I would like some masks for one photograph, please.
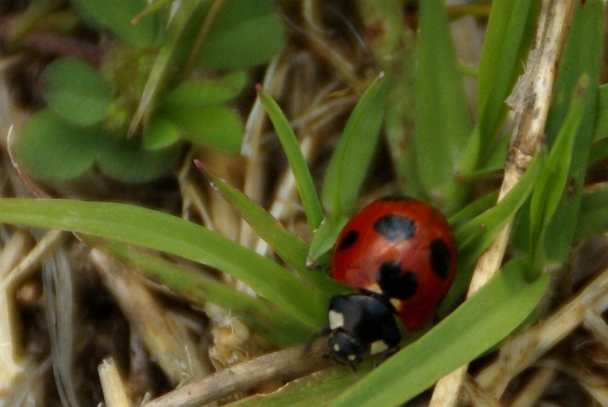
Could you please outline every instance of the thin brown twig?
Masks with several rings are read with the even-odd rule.
[[[265,355],[237,365],[230,367],[198,381],[186,385],[149,402],[143,407],[192,407],[202,405],[225,397],[234,393],[246,391],[273,380],[291,380],[331,366],[335,366],[335,362],[322,356],[327,352],[327,345],[325,340],[318,340],[307,351],[305,346],[295,347]]]

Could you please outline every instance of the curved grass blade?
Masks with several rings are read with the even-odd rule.
[[[582,195],[582,199],[574,236],[574,241],[581,241],[600,234],[608,232],[608,185],[602,183],[594,187],[585,190]]]
[[[554,100],[550,110],[545,131],[550,145],[555,141],[565,125],[571,102],[571,95],[575,94],[581,77],[588,76],[589,88],[582,101],[584,105],[576,134],[572,135],[574,144],[571,150],[570,168],[567,177],[567,187],[546,229],[543,251],[543,260],[548,267],[563,263],[569,257],[576,224],[576,219],[580,210],[581,195],[585,182],[589,155],[597,113],[598,85],[600,79],[603,62],[602,54],[604,46],[604,17],[605,2],[601,0],[589,0],[585,2],[576,2],[570,30],[563,51],[556,83]]]
[[[487,146],[491,143],[500,127],[506,116],[508,107],[504,102],[511,91],[512,87],[523,68],[522,64],[530,46],[536,24],[536,19],[540,6],[540,0],[499,0],[493,2],[481,59],[479,74],[478,101],[478,111],[480,131],[478,135],[481,139],[481,152],[487,151]]]
[[[528,283],[524,277],[525,261],[513,260],[506,264],[500,272],[459,308],[416,342],[397,353],[344,393],[331,405],[335,407],[358,406],[393,406],[400,405],[431,386],[436,380],[460,366],[473,360],[504,339],[526,319],[535,308],[545,292],[550,279],[547,275],[543,275],[534,282]]]
[[[295,134],[291,126],[278,105],[267,92],[266,92],[258,85],[257,91],[263,105],[269,117],[273,124],[286,155],[291,169],[292,169],[309,225],[311,231],[314,231],[320,224],[323,218],[323,210],[318,196],[315,189],[314,183],[306,162],[303,156]]]
[[[212,185],[239,213],[282,259],[298,272],[300,276],[312,284],[316,288],[330,296],[335,295],[343,291],[342,286],[333,280],[328,278],[322,270],[309,270],[306,266],[306,259],[309,247],[295,235],[287,230],[271,215],[241,192],[234,188],[207,169],[196,159],[195,164]]]
[[[543,249],[548,225],[559,205],[567,183],[575,142],[582,120],[586,106],[586,96],[589,83],[589,77],[585,75],[579,80],[579,85],[572,99],[570,109],[564,121],[558,136],[545,163],[531,198],[530,209],[530,246],[529,254],[531,278],[535,278],[541,271],[541,264],[543,260]],[[574,227],[575,219],[570,220]]]
[[[415,138],[416,158],[420,180],[427,192],[441,201],[447,198],[451,201],[446,203],[449,208],[460,207],[466,192],[461,183],[455,188],[450,189],[451,193],[446,197],[448,187],[452,182],[458,162],[471,130],[471,121],[461,76],[458,69],[457,59],[449,29],[447,13],[444,0],[426,0],[420,3],[417,69],[416,84],[416,133]]]
[[[357,104],[348,120],[341,138],[331,158],[324,181],[321,196],[325,209],[330,213],[332,218],[338,219],[345,216],[354,203],[361,185],[366,177],[369,165],[375,152],[383,117],[385,88],[384,83],[384,72],[380,74],[370,85]]]
[[[277,346],[291,346],[301,342],[310,333],[308,329],[300,323],[296,323],[288,314],[262,298],[254,297],[232,288],[214,279],[166,260],[158,256],[144,251],[139,248],[112,241],[106,241],[99,247],[118,259],[128,264],[144,277],[169,288],[177,294],[200,306],[209,301],[220,307],[227,309],[238,315],[256,332]]]
[[[445,315],[453,309],[466,291],[476,262],[480,255],[485,251],[500,230],[517,212],[526,201],[532,192],[541,171],[545,158],[545,154],[537,154],[530,164],[526,172],[514,188],[495,206],[482,213],[455,231],[454,235],[459,251],[459,259],[458,268],[455,280],[451,289],[442,303],[439,310],[439,315]]]
[[[294,275],[279,265],[208,229],[174,216],[144,208],[124,204],[112,203],[87,202],[72,200],[16,199],[0,199],[0,222],[47,228],[53,228],[72,231],[141,246],[169,253],[216,268],[231,275],[247,284],[261,296],[283,310],[293,318],[306,326],[313,332],[325,324],[328,301],[326,296],[310,289]]]

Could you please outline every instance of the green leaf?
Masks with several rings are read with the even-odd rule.
[[[550,279],[547,275],[543,275],[533,283],[528,283],[524,277],[525,262],[514,260],[506,264],[503,269],[473,296],[420,339],[399,352],[382,364],[344,393],[331,405],[335,407],[352,406],[393,406],[400,405],[433,385],[438,379],[462,365],[473,360],[500,342],[525,321],[541,299],[547,288]]]
[[[546,229],[554,214],[559,204],[568,180],[568,175],[576,137],[585,111],[587,90],[589,86],[589,79],[586,75],[579,80],[579,86],[572,98],[570,109],[564,121],[558,136],[546,161],[531,198],[530,211],[530,242],[532,246],[529,251],[530,271],[535,275],[542,272],[541,266]]]
[[[13,145],[13,151],[18,162],[26,172],[35,178],[47,181],[63,181],[75,178],[85,173],[94,163],[102,135],[102,131],[98,128],[81,128],[66,122],[49,108],[45,108],[31,116],[18,134]]]
[[[100,122],[104,117],[106,110],[113,99],[113,89],[93,68],[76,58],[69,57],[57,60],[47,66],[42,76],[44,95],[49,107],[66,120],[71,123],[82,126],[89,126]]]
[[[573,236],[576,228],[575,220],[578,216],[582,191],[585,181],[588,164],[588,158],[592,140],[597,106],[597,92],[603,61],[602,57],[604,24],[603,16],[605,3],[601,0],[589,0],[583,3],[577,1],[568,37],[563,50],[554,93],[554,100],[550,110],[545,131],[550,145],[556,143],[563,127],[569,125],[566,121],[570,107],[570,99],[575,92],[582,76],[587,76],[589,80],[589,89],[581,102],[584,106],[582,110],[578,130],[572,135],[574,144],[571,150],[571,161],[567,179],[567,186],[553,217],[545,232],[546,239],[543,251],[545,265],[561,264],[570,254]]]
[[[196,32],[200,29],[210,3],[202,0],[191,0],[181,3],[168,25],[165,42],[159,50],[146,81],[141,98],[129,126],[129,134],[136,134],[137,132],[155,112],[156,108],[168,90],[184,73],[184,68],[195,40]]]
[[[322,270],[309,270],[306,266],[307,245],[295,235],[287,230],[269,213],[242,193],[208,170],[199,162],[195,160],[197,166],[209,180],[212,185],[238,212],[284,261],[297,271],[300,276],[312,284],[317,290],[332,296],[344,291],[343,286],[328,277]]]
[[[581,205],[576,224],[575,234],[573,240],[578,242],[591,237],[608,232],[608,185],[601,183],[591,188],[585,190],[582,195]]]
[[[347,122],[341,138],[333,154],[327,169],[321,196],[324,207],[330,213],[332,217],[338,219],[344,217],[351,210],[363,182],[368,172],[368,168],[375,152],[383,117],[385,88],[383,84],[384,73],[381,73],[370,85],[357,104]]]
[[[522,61],[526,61],[526,56],[533,36],[540,4],[539,0],[498,0],[493,2],[482,53],[479,73],[478,100],[479,131],[481,152],[485,152],[500,128],[506,116],[508,108],[504,103],[523,68]]]
[[[71,3],[84,18],[94,27],[99,29],[104,28],[110,30],[131,45],[140,48],[146,48],[153,47],[158,41],[161,27],[159,15],[153,14],[133,25],[130,24],[132,18],[142,11],[147,4],[146,0],[71,0]]]
[[[197,60],[203,67],[211,69],[245,69],[265,63],[278,52],[285,39],[285,33],[281,19],[274,7],[273,3],[267,0],[226,0],[217,15],[203,43]]]
[[[263,105],[275,129],[287,157],[291,169],[293,173],[307,218],[308,224],[312,232],[318,227],[323,217],[323,211],[309,170],[305,159],[300,148],[297,138],[289,122],[278,105],[267,92],[260,87],[258,90],[258,94]]]
[[[216,81],[207,80],[201,81],[186,81],[177,86],[171,93],[169,93],[161,105],[161,110],[163,107],[175,110],[181,108],[204,107],[211,105],[218,105],[229,101],[237,96],[243,89],[247,81],[247,76],[245,72],[241,71],[237,71],[229,74]]]
[[[503,199],[494,206],[476,217],[454,231],[454,235],[459,252],[459,261],[455,280],[450,291],[440,306],[439,314],[443,315],[452,310],[466,292],[475,265],[479,257],[491,243],[502,228],[517,212],[528,199],[536,184],[545,159],[545,154],[537,154],[520,180]]]
[[[163,117],[155,116],[147,125],[144,130],[142,141],[144,148],[151,150],[158,150],[170,146],[179,140],[181,133],[177,127]]]
[[[419,30],[416,85],[416,133],[415,137],[416,157],[420,181],[429,194],[442,201],[446,194],[448,185],[452,182],[461,153],[466,144],[471,128],[470,115],[461,77],[458,67],[456,54],[453,47],[444,0],[426,0],[420,3],[419,22]],[[449,207],[460,207],[462,197],[456,202],[448,203]],[[455,189],[464,191],[460,183]],[[456,200],[455,194],[449,198]]]
[[[592,139],[595,142],[602,140],[606,140],[608,137],[608,84],[604,84],[599,87],[598,91],[597,110],[597,115],[595,124],[594,133]],[[592,149],[591,154],[594,154],[594,149]],[[598,157],[592,161],[597,161]],[[608,155],[607,153],[602,156]]]
[[[193,270],[182,267],[158,256],[146,252],[138,248],[120,243],[110,241],[104,243],[101,248],[132,267],[145,277],[157,283],[167,287],[177,294],[191,301],[194,305],[202,306],[208,301],[237,314],[253,329],[268,340],[278,346],[290,346],[301,342],[303,337],[308,335],[309,331],[280,309],[261,298],[257,298],[232,288],[228,285],[199,273]]]
[[[179,158],[182,150],[181,145],[175,144],[168,148],[157,150],[148,150],[144,148],[139,140],[113,139],[105,137],[103,146],[99,149],[97,157],[97,164],[104,173],[116,179],[127,182],[138,183],[143,183],[152,181],[168,174]]]
[[[347,387],[353,384],[370,371],[370,367],[361,365],[370,364],[365,362],[357,366],[356,372],[348,371],[337,366],[332,369],[326,369],[298,379],[290,382],[279,390],[271,393],[260,393],[226,405],[225,407],[307,407],[311,406],[311,400],[314,400],[314,407],[323,407],[328,405]]]
[[[311,334],[325,324],[328,304],[328,298],[320,293],[312,290],[296,276],[274,262],[251,251],[223,236],[186,220],[167,214],[136,206],[114,203],[87,202],[70,200],[14,199],[0,199],[0,222],[36,227],[67,230],[136,245],[176,255],[223,271],[242,281],[263,297],[288,314]]]
[[[163,111],[158,113],[158,117],[170,122],[176,127],[182,131],[182,137],[187,140],[199,145],[204,145],[218,149],[229,154],[236,154],[240,152],[242,137],[242,128],[240,118],[234,111],[227,107],[221,106],[206,106],[208,107],[175,108],[175,109],[167,107]]]
[[[334,218],[325,218],[320,225],[314,232],[306,261],[308,265],[315,265],[321,256],[330,251],[334,245],[340,232],[349,219],[345,216],[338,219]]]

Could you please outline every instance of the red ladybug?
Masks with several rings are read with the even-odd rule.
[[[419,330],[432,318],[439,303],[451,287],[455,275],[457,252],[449,225],[441,213],[425,202],[407,197],[386,197],[375,201],[365,207],[348,222],[339,235],[332,258],[332,277],[338,281],[358,288],[360,293],[332,297],[328,314],[329,323],[326,330],[331,332],[329,343],[331,356],[341,362],[351,364],[359,362],[367,353],[376,354],[396,347],[401,339],[394,316],[398,314],[409,333]]]

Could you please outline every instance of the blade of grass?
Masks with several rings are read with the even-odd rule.
[[[540,0],[497,0],[492,3],[491,12],[483,48],[479,72],[477,105],[478,121],[466,149],[463,153],[459,168],[460,172],[465,176],[476,171],[485,164],[487,154],[506,116],[508,108],[505,102],[523,68],[522,61],[525,61],[533,37],[540,4]]]
[[[570,30],[564,48],[557,78],[554,100],[550,110],[545,131],[550,145],[555,142],[563,127],[570,108],[570,98],[576,91],[580,78],[584,75],[589,77],[589,89],[582,101],[584,105],[577,133],[572,135],[574,144],[571,150],[571,158],[570,169],[567,175],[567,187],[545,232],[544,259],[547,265],[561,264],[568,258],[576,225],[576,221],[580,208],[581,196],[587,170],[589,153],[593,135],[597,109],[598,87],[603,60],[602,55],[604,34],[604,12],[605,2],[601,0],[590,0],[583,3],[576,2]]]
[[[306,266],[306,258],[308,251],[308,246],[295,235],[287,230],[275,218],[245,195],[208,170],[196,159],[195,164],[212,185],[239,213],[282,259],[297,271],[299,275],[324,293],[332,296],[344,291],[342,285],[329,278],[321,270],[309,270]]]
[[[559,205],[567,183],[575,140],[583,118],[586,105],[586,96],[590,78],[586,75],[580,78],[578,87],[572,99],[570,109],[564,121],[557,138],[546,161],[531,198],[530,211],[530,240],[531,246],[529,251],[530,269],[532,275],[528,276],[533,279],[542,272],[541,265],[544,253],[542,249],[546,242],[547,227]],[[575,225],[575,218],[569,222]]]
[[[604,233],[608,231],[608,185],[603,183],[587,189],[583,192],[579,214],[577,219],[576,228],[574,236],[574,241],[581,241],[590,237]]]
[[[473,360],[505,338],[525,320],[535,308],[545,292],[550,279],[546,274],[532,283],[528,283],[524,277],[525,262],[518,260],[513,260],[506,264],[500,272],[459,308],[416,342],[397,353],[344,393],[332,405],[336,407],[354,406],[393,406],[400,405],[431,386],[436,380],[460,366]]]
[[[113,241],[105,241],[99,247],[133,268],[144,277],[169,288],[177,294],[189,300],[195,305],[201,306],[208,301],[237,314],[256,332],[277,346],[292,346],[302,341],[311,332],[303,325],[295,322],[288,314],[262,298],[250,296],[214,279],[166,260],[137,248]],[[96,238],[89,238],[92,242]]]
[[[450,312],[462,298],[467,290],[474,267],[479,257],[487,248],[501,229],[517,212],[526,201],[532,192],[541,171],[545,158],[545,154],[538,154],[531,162],[526,172],[514,188],[497,204],[471,220],[456,230],[454,235],[459,251],[459,262],[456,277],[452,287],[440,306],[438,314],[443,316]]]
[[[262,89],[261,84],[256,87],[261,101],[275,129],[287,157],[291,169],[292,169],[309,225],[311,231],[314,231],[320,224],[323,218],[323,210],[305,159],[298,143],[297,138],[289,122],[286,118],[278,105],[267,92]]]
[[[383,117],[385,88],[383,79],[385,74],[382,72],[370,85],[357,104],[348,120],[341,138],[333,154],[328,166],[321,195],[325,209],[331,214],[331,219],[339,219],[345,216],[352,207],[358,194],[360,188],[367,174],[369,165],[375,152]]]
[[[420,181],[429,194],[440,201],[449,200],[446,204],[448,208],[459,208],[467,194],[461,183],[450,189],[450,194],[446,196],[448,187],[452,182],[456,170],[456,166],[471,130],[471,120],[449,28],[447,14],[444,0],[426,0],[420,3],[419,17],[418,60],[416,83],[416,133],[415,137],[416,157]]]
[[[204,227],[174,216],[145,208],[115,203],[86,202],[73,200],[45,200],[0,198],[0,222],[47,228],[53,228],[72,231],[141,246],[177,255],[221,270],[244,282],[260,295],[314,331],[325,324],[328,301],[327,297],[318,292],[311,290],[295,276],[277,264]]]

